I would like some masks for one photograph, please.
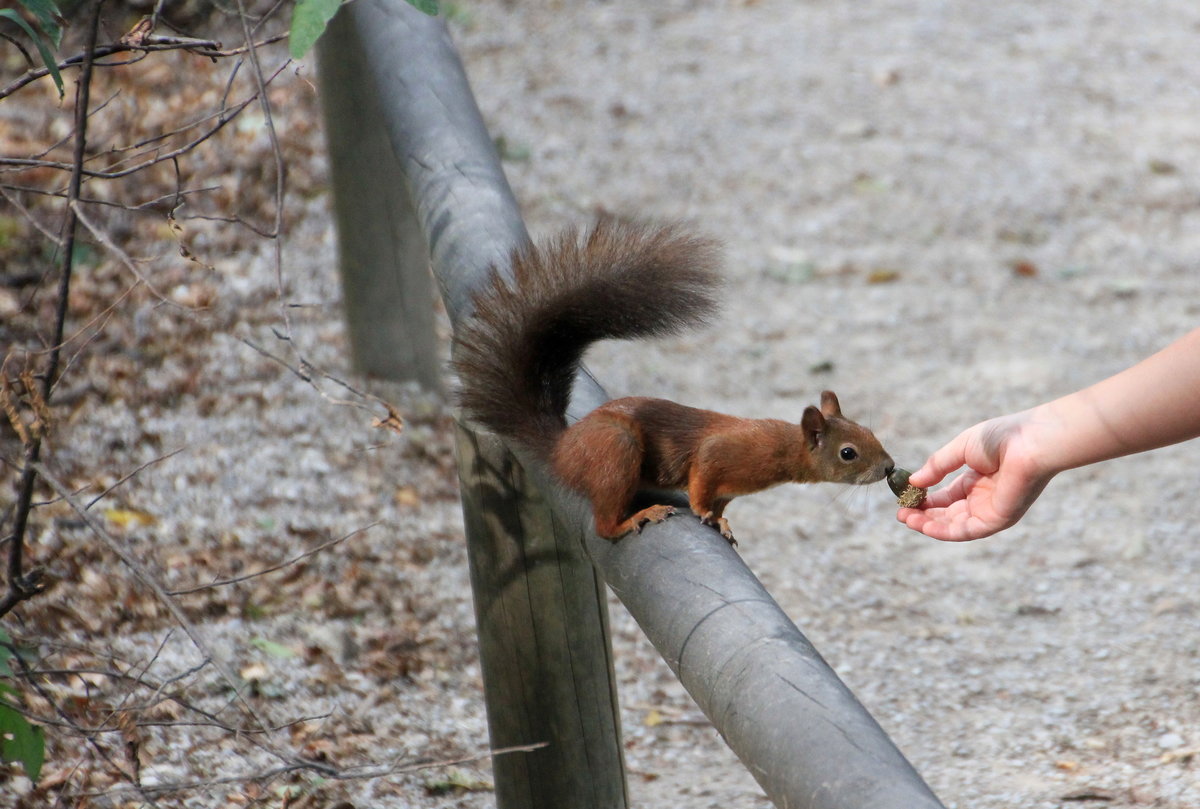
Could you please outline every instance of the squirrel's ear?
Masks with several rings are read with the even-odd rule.
[[[801,421],[801,426],[808,444],[810,448],[816,448],[821,444],[826,425],[825,418],[820,410],[814,406],[808,406],[803,413]]]
[[[839,401],[835,393],[831,391],[827,390],[822,392],[821,397],[821,413],[826,417],[842,417]]]

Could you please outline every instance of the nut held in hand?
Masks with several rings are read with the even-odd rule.
[[[891,489],[898,497],[897,504],[902,507],[909,508],[918,508],[925,498],[928,490],[910,485],[908,481],[911,473],[907,470],[900,468],[895,468],[887,477],[888,484]]]

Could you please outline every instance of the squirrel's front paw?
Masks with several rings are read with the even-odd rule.
[[[714,518],[712,512],[708,512],[700,518],[703,524],[716,528],[731,546],[736,547],[738,543],[734,537],[728,522],[725,517]]]

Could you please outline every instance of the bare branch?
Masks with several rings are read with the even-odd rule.
[[[321,372],[321,377],[330,381],[362,400],[374,402],[386,410],[386,416],[379,416],[367,405],[362,402],[334,397],[321,388],[313,375],[314,367],[301,356],[298,367],[245,338],[238,338],[246,345],[261,355],[277,363],[311,386],[323,398],[332,404],[349,407],[370,413],[374,418],[372,426],[387,429],[397,433],[401,432],[403,425],[402,418],[395,407],[378,396],[359,390],[340,379],[326,372]],[[277,337],[286,342],[291,342],[287,336],[276,332]]]
[[[60,258],[31,277],[38,287],[22,305],[20,328],[44,311],[14,355],[25,360],[40,399],[16,398],[23,423],[55,393],[55,416],[72,392],[57,389],[80,378],[76,365],[104,374],[106,355],[93,367],[90,346],[111,336],[111,321],[129,310],[130,297],[144,284],[156,300],[190,313],[197,309],[172,302],[151,281],[168,286],[165,275],[147,270],[150,251],[135,246],[117,229],[129,226],[128,216],[106,221],[110,211],[174,213],[196,195],[221,190],[211,175],[189,174],[198,159],[232,138],[230,123],[256,102],[260,103],[272,156],[262,160],[272,185],[250,198],[258,207],[240,216],[211,215],[214,197],[200,198],[187,218],[235,224],[273,241],[278,335],[289,347],[275,347],[286,361],[244,340],[252,349],[291,370],[329,402],[370,412],[376,425],[400,431],[400,415],[391,404],[311,365],[295,342],[290,310],[315,304],[291,303],[281,247],[286,227],[287,167],[269,89],[291,63],[257,51],[287,35],[265,36],[289,1],[275,0],[266,13],[252,18],[237,0],[244,43],[230,50],[214,40],[151,35],[163,4],[122,41],[98,45],[98,16],[103,0],[89,0],[78,22],[91,21],[90,41],[59,69],[79,69],[74,112],[17,155],[0,157],[0,177],[17,181],[0,185],[0,199],[10,201]],[[169,615],[170,630],[124,657],[91,637],[73,647],[49,635],[36,641],[61,653],[46,653],[39,668],[26,667],[19,675],[30,688],[29,718],[77,735],[83,755],[78,770],[60,787],[64,806],[114,777],[128,782],[102,794],[135,794],[139,805],[171,802],[173,793],[276,779],[291,773],[310,772],[332,780],[357,780],[469,762],[504,753],[537,749],[540,744],[486,752],[448,761],[391,760],[383,753],[377,763],[346,767],[308,759],[288,741],[287,729],[328,716],[304,717],[280,724],[250,696],[230,653],[212,648],[190,618],[182,596],[245,582],[293,567],[379,525],[375,522],[243,575],[228,568],[191,577],[212,582],[168,591],[154,565],[140,561],[136,548],[104,522],[94,506],[144,470],[181,452],[180,448],[141,464],[107,487],[86,483],[94,469],[76,479],[63,474],[30,432],[23,455],[0,461],[20,475],[28,497],[0,507],[0,551],[9,542],[9,595],[0,602],[0,617],[43,587],[39,570],[24,571],[23,547],[36,530],[37,506],[64,502],[85,529],[82,560],[92,559],[97,546],[108,571],[115,555],[141,607],[148,590],[152,602],[146,614]],[[262,768],[241,776],[141,787],[138,752],[144,739],[184,726],[211,728],[271,756],[238,769]],[[123,88],[104,97],[94,70],[144,60],[155,51],[186,51],[213,59],[234,58],[229,70],[208,71],[203,96],[172,98],[167,125],[155,125],[163,108],[140,117],[142,96]],[[76,234],[105,252],[92,285],[70,282],[83,282],[82,269],[72,265]],[[0,90],[1,100],[49,73],[46,68],[31,69]],[[188,661],[181,671],[168,664],[167,650],[181,645]],[[159,231],[135,226],[133,238],[158,237]],[[46,614],[30,612],[31,626],[45,626]],[[138,175],[168,160],[173,164],[173,179],[165,168]],[[99,188],[91,180],[135,180]],[[201,680],[209,687],[199,697],[191,691]],[[214,229],[214,243],[224,246],[222,229]],[[185,188],[188,183],[214,183],[210,188]],[[112,368],[124,375],[125,357]],[[105,134],[110,119],[122,127]],[[68,313],[66,303],[72,293],[77,301]]]
[[[91,500],[86,503],[85,508],[89,509],[117,488],[125,483],[144,470],[152,466],[167,460],[184,451],[188,447],[180,447],[166,454],[153,459],[140,465],[122,477]]]
[[[66,726],[77,729],[97,755],[131,785],[125,789],[135,792],[153,805],[153,798],[145,793],[135,779],[118,764],[96,738],[97,734],[87,732],[80,727],[57,700],[52,696],[32,674],[32,670],[21,654],[13,654],[9,659],[16,662],[20,670],[20,675],[24,681],[29,683],[42,699],[51,706]]]
[[[267,85],[259,58],[258,50],[253,43],[253,35],[246,12],[244,0],[236,0],[247,49],[270,143],[275,172],[274,207],[274,221],[271,234],[278,299],[281,305],[280,314],[289,343],[294,347],[292,326],[290,313],[284,305],[286,299],[283,278],[282,238],[284,223],[284,198],[286,183],[285,167],[266,90]],[[290,62],[285,62],[281,70]]]
[[[380,523],[376,521],[340,537],[327,541],[285,561],[251,573],[231,578],[217,580],[207,584],[168,591],[172,595],[182,595],[234,584],[242,582],[269,574],[281,570],[307,558],[337,545],[359,534],[364,533]]]
[[[24,205],[9,192],[9,187],[4,186],[0,186],[0,193],[5,199],[10,204],[21,213],[24,218],[45,238],[57,247],[61,247],[61,242],[58,236],[54,234],[33,216]]]
[[[80,223],[84,225],[101,244],[108,250],[143,284],[150,290],[153,295],[166,305],[183,309],[192,309],[168,298],[153,285],[140,271],[131,257],[114,243],[107,233],[84,215],[77,200],[73,200],[69,205]]]
[[[119,42],[90,47],[85,52],[69,58],[57,65],[59,71],[81,66],[89,62],[116,54],[134,51],[142,52],[140,59],[150,52],[176,50],[187,50],[213,59],[226,58],[243,54],[251,47],[260,47],[286,39],[286,34],[278,34],[246,46],[226,50],[221,48],[221,43],[210,40],[193,39],[184,37],[149,37],[139,46]],[[1,100],[34,81],[49,75],[49,68],[33,68],[0,90]],[[102,67],[115,66],[128,62],[102,62],[97,64]]]
[[[133,573],[135,578],[145,586],[167,610],[198,650],[213,666],[248,716],[252,717],[261,732],[269,733],[269,726],[246,700],[244,694],[245,684],[230,671],[204,640],[165,587],[151,574],[147,568],[130,554],[121,543],[104,528],[90,511],[74,496],[66,485],[39,463],[33,467],[43,480],[67,502],[97,538]],[[289,758],[271,750],[273,754],[283,759]]]
[[[421,761],[415,762],[399,760],[391,764],[377,764],[343,768],[331,767],[323,764],[318,767],[316,762],[300,761],[257,772],[212,779],[142,787],[146,792],[155,795],[196,790],[206,790],[214,787],[240,784],[268,782],[289,773],[311,769],[319,771],[324,778],[341,781],[365,780],[477,762],[501,755],[530,752],[547,747],[547,741],[531,744],[501,748],[450,759]],[[123,787],[102,792],[86,793],[80,797],[95,797],[133,791],[133,787]]]
[[[81,168],[81,173],[89,178],[100,179],[117,179],[129,176],[146,168],[188,153],[217,133],[235,118],[237,114],[256,99],[256,95],[244,100],[230,110],[228,115],[219,119],[216,125],[188,143],[170,152],[165,153],[151,159],[119,171],[111,171]],[[46,168],[65,170],[72,170],[75,164],[37,159],[0,157],[0,165]]]
[[[94,206],[105,206],[133,212],[143,211],[171,200],[176,200],[182,196],[190,196],[220,190],[220,186],[207,186],[202,188],[176,190],[169,194],[161,195],[137,204],[124,203],[119,201],[80,196],[79,202]],[[0,183],[0,193],[11,201],[16,199],[7,192],[18,192],[51,197],[67,197],[66,191],[45,189],[37,187]],[[186,217],[184,219],[210,219],[242,224],[254,229],[236,218],[203,217],[198,215]],[[47,232],[43,227],[35,225],[42,234],[57,244],[58,237]]]

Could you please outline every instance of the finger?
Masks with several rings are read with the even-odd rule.
[[[936,539],[941,539],[944,531],[944,523],[935,518],[925,511],[917,509],[904,509],[905,515],[904,521],[908,528]]]
[[[966,500],[971,493],[980,483],[982,476],[973,470],[968,469],[957,476],[946,486],[928,494],[922,506],[927,509],[948,507],[957,502]]]
[[[925,499],[919,507],[925,510],[945,508],[958,501],[964,498],[961,492],[963,487],[958,482],[962,478],[956,478],[954,482],[948,487],[928,493]]]
[[[929,507],[913,510],[913,513],[906,515],[905,524],[911,528],[933,538],[945,541],[958,541],[962,527],[972,516],[966,500],[958,500],[945,507]]]
[[[965,499],[981,477],[972,470],[967,470],[957,477],[947,486],[941,489],[928,493],[923,501],[914,509],[902,508],[898,510],[898,518],[901,522],[905,522],[905,518],[909,512],[914,511],[948,507],[954,503]]]
[[[1012,522],[986,520],[970,512],[963,502],[949,508],[918,512],[905,522],[909,527],[937,540],[949,542],[960,542],[976,540],[991,536],[1011,525]]]
[[[911,485],[923,488],[929,488],[938,484],[950,473],[965,465],[966,431],[938,450],[929,457],[921,468],[911,475],[909,481]]]
[[[980,538],[983,534],[977,536],[975,532],[970,529],[970,519],[949,519],[942,515],[932,515],[928,512],[919,511],[915,514],[910,515],[906,522],[908,527],[934,539],[947,542],[957,542]]]

